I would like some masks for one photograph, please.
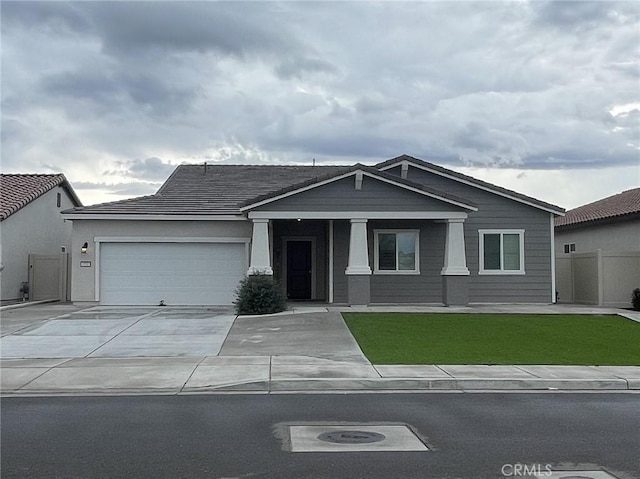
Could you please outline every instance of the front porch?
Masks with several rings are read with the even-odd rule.
[[[317,218],[297,213],[301,218],[253,218],[253,233],[249,274],[262,273],[272,274],[282,286],[288,301],[332,305],[407,304],[427,304],[453,306],[467,305],[468,301],[468,276],[464,240],[464,220],[459,213],[452,213],[453,218],[402,218],[402,213],[386,214],[384,218]]]

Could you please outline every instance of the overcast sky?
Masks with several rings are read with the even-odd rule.
[[[569,209],[640,185],[640,2],[574,2],[279,2],[63,2],[1,1],[2,106],[2,173],[64,172],[85,205],[154,193],[177,164],[202,162],[304,164],[375,163],[405,153],[510,188]]]

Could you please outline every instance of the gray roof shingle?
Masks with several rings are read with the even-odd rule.
[[[89,206],[66,211],[65,213],[139,214],[168,215],[194,214],[199,215],[238,215],[240,206],[251,199],[279,191],[288,186],[347,171],[350,167],[340,166],[289,166],[253,165],[207,165],[205,170],[205,165],[180,165],[154,195]]]
[[[471,182],[509,195],[539,207],[549,209],[560,214],[565,210],[555,206],[481,181],[408,156],[402,156],[380,164],[375,167],[369,167],[357,164],[350,166],[287,166],[265,165],[179,165],[154,196],[153,195],[71,209],[63,212],[76,215],[91,214],[179,215],[240,215],[242,207],[337,176],[354,171],[359,168],[424,191],[474,207],[473,202],[389,174],[378,170],[383,166],[406,158]]]
[[[58,186],[62,186],[66,188],[75,204],[79,206],[82,204],[63,174],[0,174],[0,221],[4,220],[47,192]]]

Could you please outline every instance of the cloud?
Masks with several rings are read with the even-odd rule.
[[[211,161],[243,163],[331,163],[376,162],[405,152],[447,166],[514,168],[529,171],[556,168],[571,170],[637,165],[640,145],[637,111],[615,114],[624,106],[639,103],[640,64],[636,47],[640,41],[640,8],[633,2],[325,2],[2,2],[2,170],[47,171],[47,165],[57,165],[73,181],[99,184],[105,181],[153,183],[164,181],[177,163]]]
[[[168,162],[164,162],[159,158],[155,157],[151,157],[143,160],[138,159],[125,161],[116,162],[116,168],[111,170],[107,170],[102,173],[105,176],[119,176],[125,178],[135,178],[139,180],[152,181],[164,181],[175,169],[176,165]]]

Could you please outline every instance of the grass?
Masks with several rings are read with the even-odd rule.
[[[580,365],[640,365],[640,324],[615,315],[541,315],[519,314],[477,314],[367,313],[343,313],[345,321],[368,359],[375,364],[501,364]]]

